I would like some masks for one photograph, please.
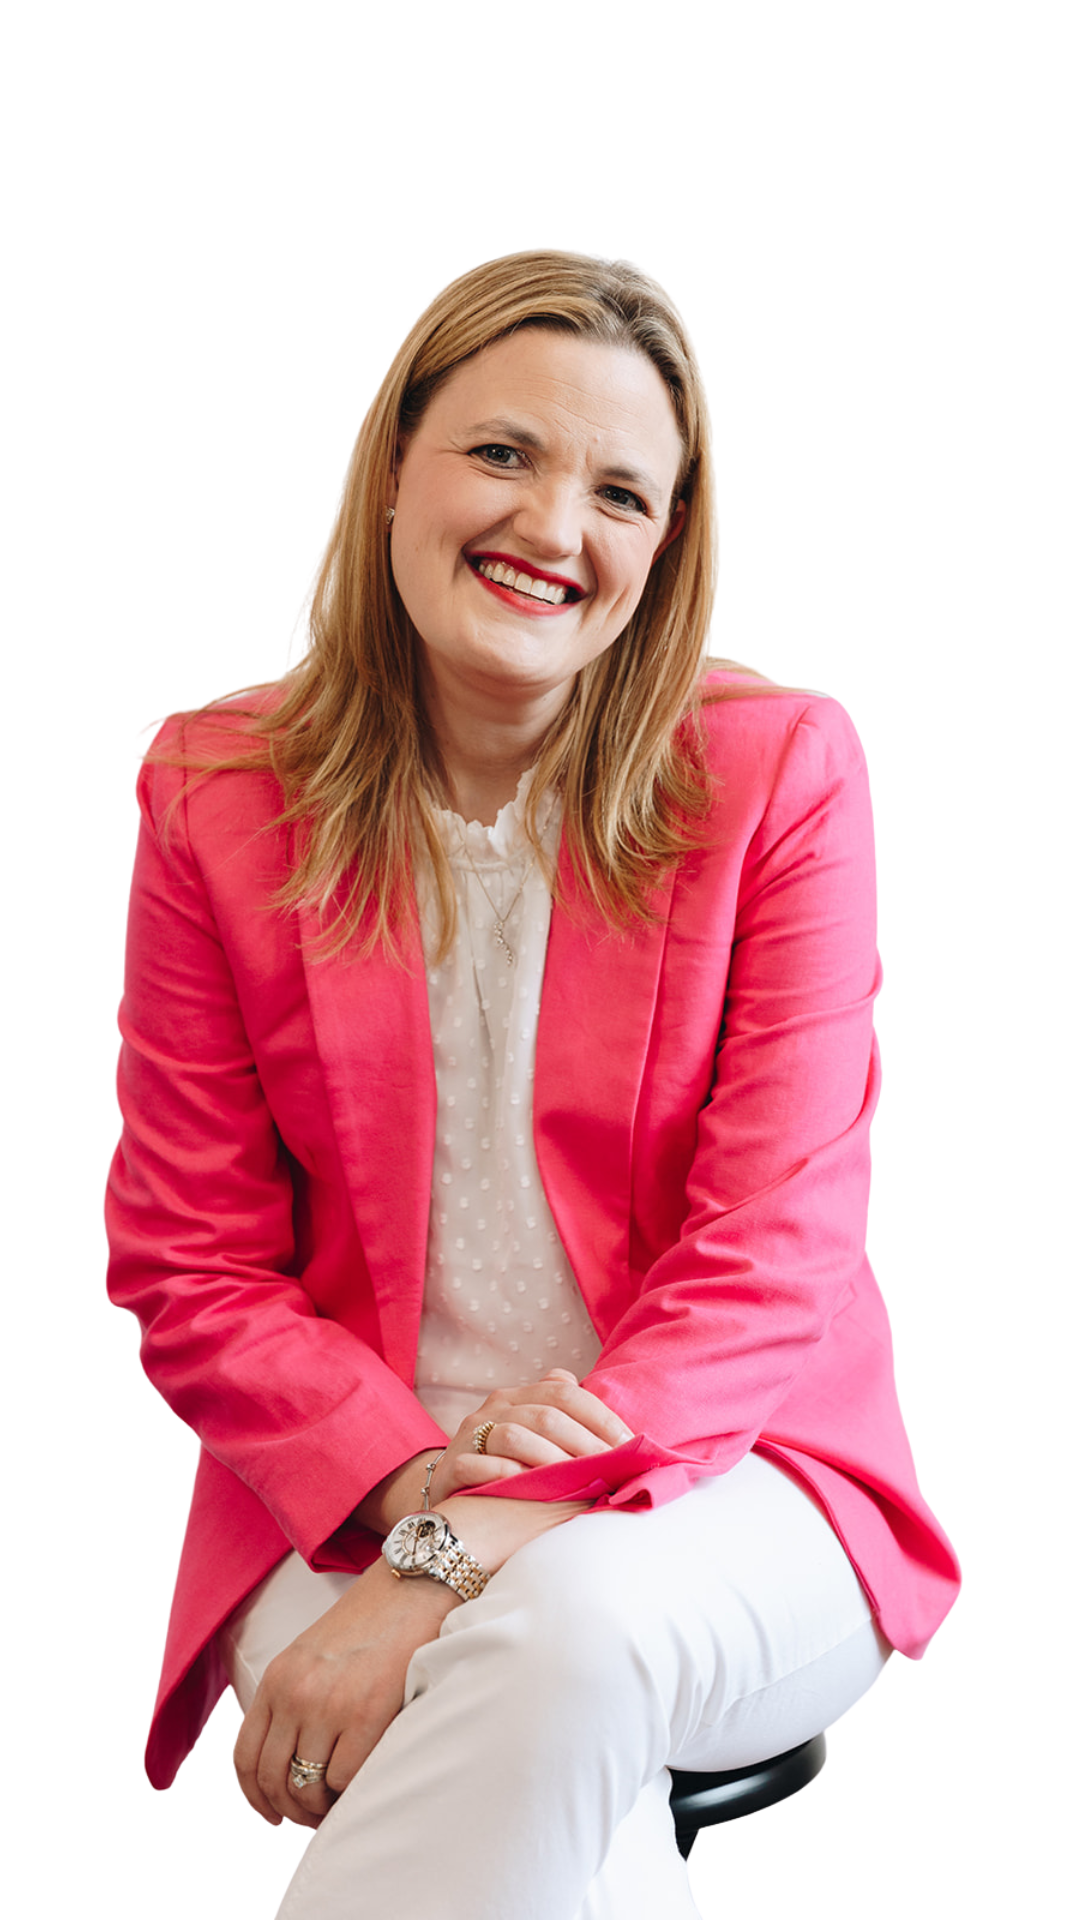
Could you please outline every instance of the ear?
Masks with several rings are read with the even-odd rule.
[[[400,470],[402,462],[408,443],[407,439],[399,434],[395,447],[392,471],[387,484],[386,497],[386,504],[387,508],[396,506]]]
[[[667,531],[659,544],[653,557],[653,565],[660,556],[680,535],[686,519],[687,510],[685,500],[679,499],[675,504],[672,510]]]

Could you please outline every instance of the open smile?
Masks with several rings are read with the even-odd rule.
[[[554,610],[574,603],[583,598],[582,590],[574,583],[564,578],[532,569],[525,570],[514,557],[496,554],[479,553],[464,555],[471,568],[484,585],[512,604],[520,604],[522,600],[532,601],[534,610]]]

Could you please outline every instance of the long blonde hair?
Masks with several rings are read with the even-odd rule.
[[[185,763],[204,771],[260,764],[273,768],[285,791],[281,818],[298,826],[296,861],[281,901],[319,907],[331,951],[359,936],[362,948],[400,949],[414,858],[425,851],[435,874],[445,952],[454,931],[454,897],[450,873],[433,818],[433,797],[445,784],[420,692],[418,639],[393,582],[385,507],[398,446],[415,429],[437,389],[463,361],[520,327],[545,327],[644,353],[665,381],[685,451],[675,494],[686,505],[681,534],[655,561],[635,613],[615,643],[581,670],[563,711],[541,745],[531,790],[535,806],[550,789],[562,795],[564,830],[576,878],[613,926],[649,917],[649,894],[661,870],[697,841],[709,794],[695,718],[714,588],[713,492],[705,402],[699,372],[681,320],[660,287],[632,266],[561,252],[522,252],[481,265],[439,294],[405,339],[363,423],[346,476],[342,503],[314,591],[306,658],[266,697],[206,709],[216,726],[245,735],[231,751]],[[525,827],[538,843],[537,815],[529,808]]]

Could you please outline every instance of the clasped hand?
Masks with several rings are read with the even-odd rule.
[[[555,1368],[534,1385],[492,1391],[479,1409],[464,1420],[451,1440],[431,1480],[432,1505],[452,1494],[520,1474],[526,1470],[606,1452],[634,1437],[624,1422],[593,1394],[579,1385],[573,1373]],[[490,1420],[493,1424],[480,1453],[475,1448],[476,1431]]]
[[[397,1580],[381,1558],[327,1611],[268,1664],[240,1733],[234,1755],[239,1782],[252,1807],[275,1826],[283,1818],[314,1829],[354,1776],[403,1704],[407,1667],[416,1649],[437,1637],[444,1618],[462,1601],[446,1586],[431,1579]],[[431,1504],[442,1503],[455,1531],[488,1571],[495,1572],[520,1545],[585,1510],[587,1503],[453,1497],[469,1489],[543,1465],[605,1452],[633,1437],[623,1421],[561,1368],[530,1387],[495,1390],[458,1428],[431,1479]],[[430,1449],[393,1474],[364,1503],[386,1529],[420,1504],[423,1464],[433,1456]],[[292,1755],[327,1766],[323,1783],[300,1787],[289,1778]],[[475,1451],[474,1432],[488,1420],[493,1422],[483,1455]]]

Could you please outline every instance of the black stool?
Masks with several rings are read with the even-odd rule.
[[[686,1860],[700,1828],[729,1821],[763,1809],[801,1790],[819,1773],[825,1761],[826,1745],[823,1733],[775,1758],[732,1771],[707,1773],[672,1771],[671,1805],[679,1851]]]

